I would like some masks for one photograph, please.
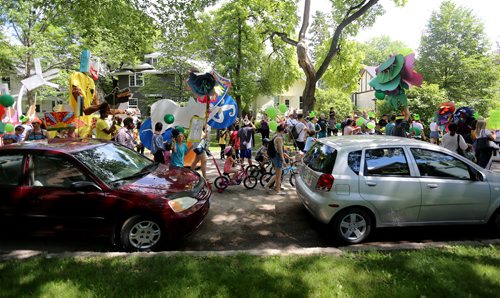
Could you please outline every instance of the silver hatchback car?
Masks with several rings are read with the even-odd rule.
[[[364,241],[376,227],[470,224],[490,224],[500,232],[500,176],[490,171],[482,169],[462,156],[441,147],[420,141],[396,137],[374,136],[363,135],[325,138],[319,139],[304,156],[304,166],[296,182],[296,189],[298,196],[310,213],[321,222],[331,225],[334,237],[342,243],[354,244]]]

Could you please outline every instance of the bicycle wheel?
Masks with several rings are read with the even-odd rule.
[[[229,179],[223,176],[220,176],[216,178],[214,182],[215,187],[219,190],[223,190],[227,187],[229,183]]]
[[[247,176],[243,181],[244,186],[248,189],[254,189],[258,182],[256,177],[252,176]]]
[[[293,173],[291,173],[289,178],[289,182],[291,186],[295,187],[295,174]]]
[[[254,165],[248,166],[247,166],[245,170],[247,175],[255,177],[258,177],[260,170],[258,166]]]
[[[265,187],[265,186],[269,181],[273,175],[274,174],[272,174],[268,172],[265,173],[261,176],[260,181],[261,186]]]

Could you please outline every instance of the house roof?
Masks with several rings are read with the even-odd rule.
[[[365,66],[364,71],[365,69],[372,78],[376,77],[376,71],[375,71],[377,67],[378,66]]]

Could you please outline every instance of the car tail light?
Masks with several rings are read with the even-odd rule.
[[[324,191],[326,192],[330,191],[333,185],[334,181],[334,179],[333,175],[329,174],[322,174],[319,178],[316,185],[316,190]]]

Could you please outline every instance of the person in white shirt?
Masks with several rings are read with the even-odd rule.
[[[430,125],[429,127],[430,129],[430,140],[431,144],[438,144],[439,146],[440,131],[439,127],[435,120],[433,120]]]
[[[468,144],[466,143],[464,139],[461,135],[456,133],[457,129],[457,124],[453,123],[448,126],[448,128],[449,132],[444,135],[442,139],[442,143],[441,146],[451,151],[459,153],[457,150],[459,148],[464,151],[468,148]]]
[[[296,140],[297,146],[300,151],[303,152],[305,147],[306,134],[309,130],[307,129],[305,121],[302,114],[299,114],[297,118],[298,122],[295,126],[294,128],[297,132],[298,133],[298,137]]]

